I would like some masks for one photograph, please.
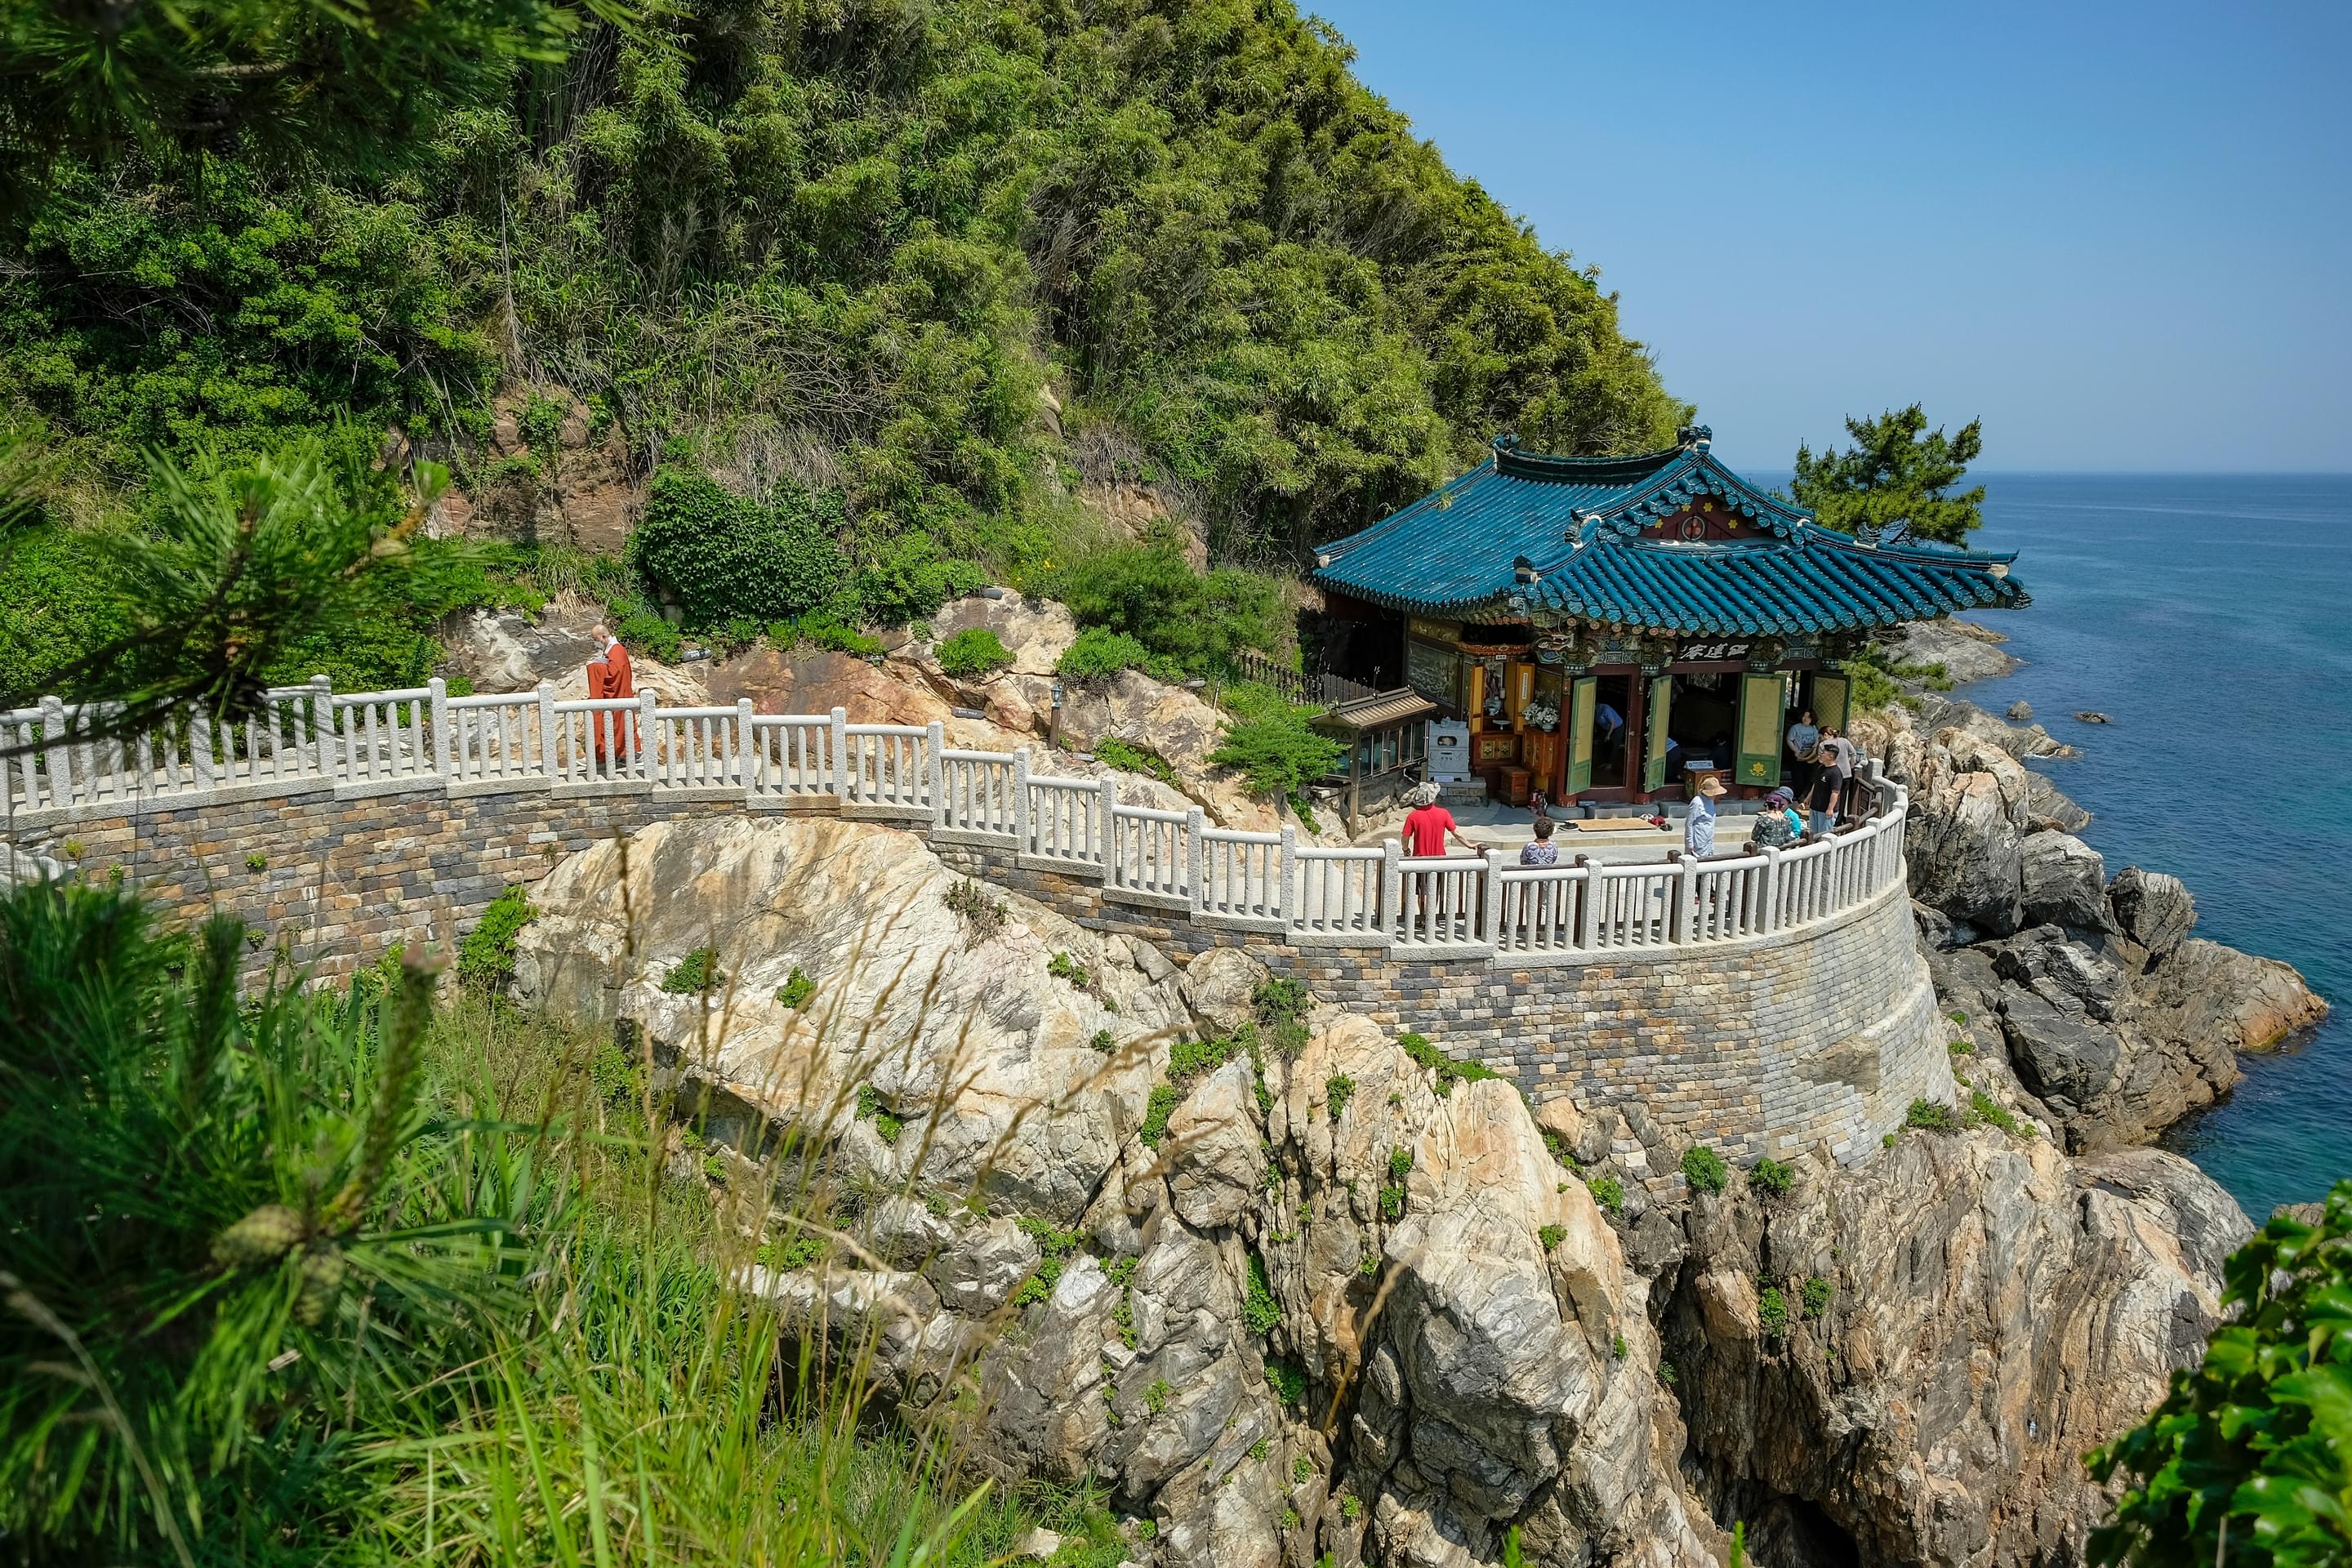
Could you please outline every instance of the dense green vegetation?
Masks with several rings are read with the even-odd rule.
[[[0,1265],[0,1537],[28,1560],[312,1563],[422,1558],[475,1562],[999,1562],[1041,1512],[1059,1528],[1105,1537],[1110,1522],[1085,1495],[1015,1499],[964,1479],[950,1447],[865,1421],[853,1363],[815,1372],[774,1310],[725,1283],[763,1245],[719,1215],[705,1181],[677,1176],[664,1154],[701,1141],[611,1041],[567,1033],[473,993],[436,1015],[430,969],[393,957],[344,989],[236,991],[246,931],[226,916],[187,934],[156,931],[135,898],[110,890],[42,884],[0,899],[0,1181],[11,1196]],[[803,1222],[835,1226],[856,1200],[789,1177],[773,1152],[760,1178],[782,1183],[777,1246],[821,1257]]]
[[[445,461],[473,489],[548,483],[544,451],[574,399],[644,473],[673,464],[679,522],[751,521],[751,579],[717,582],[703,563],[664,581],[693,612],[754,626],[829,608],[829,626],[913,618],[978,569],[1013,582],[1074,567],[1087,532],[1069,494],[1087,483],[1149,482],[1203,526],[1223,559],[1271,565],[1433,486],[1510,427],[1537,446],[1584,453],[1658,445],[1683,414],[1616,326],[1613,300],[1465,180],[1349,74],[1346,45],[1278,0],[1171,9],[1125,0],[1075,8],[1042,3],[662,5],[629,26],[521,0],[473,0],[402,62],[428,77],[411,96],[342,115],[343,90],[307,99],[293,90],[351,20],[306,9],[256,44],[271,7],[194,8],[183,38],[143,14],[134,43],[156,79],[89,123],[0,125],[0,147],[31,183],[0,215],[0,418],[49,457],[43,489],[53,521],[142,523],[150,446],[197,465],[254,461],[337,426],[372,460],[382,431],[400,432],[383,485],[420,456]],[[202,135],[173,119],[188,73],[251,47],[264,56]],[[54,538],[9,556],[0,603],[54,577],[77,546]],[[10,627],[7,663],[38,665],[79,632]],[[367,51],[396,52],[413,21],[360,10]],[[487,440],[502,410],[531,450],[493,462]],[[29,0],[9,13],[21,42],[51,11]],[[740,501],[692,495],[697,474],[717,474]],[[393,679],[407,656],[379,648],[359,662]],[[1159,649],[1188,666],[1211,650]]]
[[[2089,1468],[2103,1484],[2120,1475],[2127,1484],[2110,1522],[2091,1535],[2089,1559],[2099,1563],[2315,1568],[2352,1563],[2352,1181],[2336,1185],[2316,1225],[2277,1215],[2225,1265],[2224,1325],[2216,1330],[2196,1371],[2175,1372],[2169,1395],[2142,1424],[2089,1458]]]
[[[1953,490],[1982,452],[1981,422],[1973,420],[1948,437],[1941,426],[1929,432],[1922,405],[1915,404],[1869,419],[1847,418],[1846,426],[1854,447],[1815,455],[1802,443],[1795,457],[1791,495],[1824,525],[1849,533],[1866,531],[1893,542],[1918,541],[1958,545],[1981,523],[1982,485],[1955,494]]]

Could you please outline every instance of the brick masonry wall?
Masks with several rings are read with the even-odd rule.
[[[939,856],[955,869],[1037,899],[1091,929],[1138,936],[1182,959],[1216,945],[1236,945],[1327,999],[1513,1077],[1538,1100],[1563,1092],[1588,1105],[1643,1103],[1671,1146],[1706,1141],[1742,1161],[1819,1148],[1843,1164],[1867,1158],[1916,1098],[1950,1101],[1957,1093],[1924,961],[1916,951],[1903,888],[1801,934],[1700,951],[1544,967],[1391,960],[1382,950],[1298,946],[1279,935],[1195,925],[1181,913],[1106,900],[1096,880],[1023,865],[1007,850],[941,843]],[[339,800],[331,790],[91,819],[21,835],[20,847],[105,877],[116,867],[173,920],[223,907],[245,917],[257,932],[256,967],[278,950],[331,977],[373,959],[394,942],[455,942],[507,885],[533,883],[567,855],[661,819],[740,812],[740,798],[697,802],[642,795],[557,798],[542,791],[450,797],[436,788]],[[1621,1151],[1638,1172],[1643,1151],[1628,1143]]]

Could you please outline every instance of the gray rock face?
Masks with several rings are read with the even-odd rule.
[[[2107,1497],[2083,1471],[2078,1456],[2134,1423],[2163,1394],[2171,1371],[2194,1362],[2218,1317],[2219,1262],[2251,1229],[2228,1195],[2184,1160],[2147,1149],[2072,1163],[2047,1145],[1984,1129],[1955,1136],[1914,1133],[1864,1170],[1777,1198],[1702,1199],[1688,1215],[1692,1249],[1665,1311],[1666,1350],[1681,1372],[1695,1468],[1708,1496],[1746,1517],[1755,1560],[1775,1563],[1902,1563],[1995,1568],[2081,1561],[2086,1531],[2106,1513]],[[1783,1290],[1790,1321],[1774,1333],[1759,1310],[1759,1284]],[[1803,1285],[1824,1281],[1829,1298],[1817,1316],[1802,1310]]]
[[[1183,995],[1202,1032],[1212,1034],[1229,1033],[1253,1018],[1255,990],[1270,977],[1266,965],[1236,946],[1211,948],[1194,957],[1183,974],[1181,984]]]
[[[2198,916],[2192,896],[2178,877],[2129,866],[2118,872],[2105,891],[2119,931],[2147,951],[2151,960],[2159,962],[2170,955],[2193,930]]]
[[[2022,699],[2011,703],[2005,711],[2004,716],[2011,723],[2023,723],[2031,721],[2033,717],[2033,710],[2030,703]]]
[[[1169,1120],[1168,1187],[1176,1214],[1193,1229],[1213,1230],[1233,1225],[1262,1189],[1266,1160],[1261,1150],[1262,1132],[1256,1111],[1250,1062],[1236,1057],[1207,1078],[1177,1108]]]
[[[923,1273],[939,1293],[944,1309],[976,1318],[994,1311],[1038,1265],[1041,1255],[1036,1242],[1008,1217],[971,1220],[924,1265]]]
[[[2044,829],[2029,834],[2020,843],[2019,921],[2027,925],[2053,923],[2095,931],[2109,929],[2111,921],[2105,896],[2105,877],[2103,858],[2080,839],[2064,833]]]
[[[1990,628],[1964,620],[1946,618],[1907,624],[1891,641],[1898,662],[1942,664],[1949,679],[1961,684],[2008,675],[2020,667],[2020,661],[2004,650],[2006,637]]]
[[[2114,1079],[2122,1047],[2114,1032],[2082,1013],[2061,1008],[2032,991],[2005,990],[2000,1000],[2002,1026],[2011,1062],[2027,1088],[2044,1101],[2062,1121],[2081,1120],[2087,1105],[2105,1095]]]

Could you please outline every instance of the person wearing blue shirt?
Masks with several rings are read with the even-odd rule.
[[[1704,858],[1714,853],[1717,811],[1714,801],[1727,793],[1725,787],[1717,776],[1709,774],[1701,779],[1691,801],[1685,821],[1685,849],[1691,857]]]
[[[1822,735],[1811,709],[1801,710],[1798,721],[1789,727],[1785,738],[1785,748],[1789,757],[1789,776],[1793,799],[1804,800],[1810,795],[1817,765],[1815,753]]]

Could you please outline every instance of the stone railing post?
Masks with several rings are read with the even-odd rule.
[[[208,791],[215,787],[216,778],[213,752],[211,721],[207,709],[200,704],[191,709],[189,719],[189,752],[196,787],[199,791]]]
[[[1501,931],[1503,887],[1500,875],[1505,863],[1500,851],[1491,848],[1484,851],[1482,921],[1486,940],[1500,947],[1502,943]]]
[[[1188,808],[1185,827],[1186,885],[1191,911],[1196,914],[1203,908],[1206,868],[1205,834],[1206,819],[1203,809],[1196,805]]]
[[[845,805],[851,798],[852,773],[847,750],[847,719],[845,708],[836,706],[830,710],[830,743],[832,750],[831,768],[834,791],[839,803]]]
[[[647,691],[638,695],[637,750],[644,765],[644,776],[649,780],[659,780],[660,739],[658,698],[655,692]],[[616,721],[623,717],[615,714]]]
[[[1391,837],[1382,841],[1382,863],[1379,909],[1377,914],[1378,928],[1392,935],[1401,935],[1402,901],[1402,841]]]
[[[1276,884],[1270,914],[1288,924],[1298,902],[1295,884],[1296,879],[1297,828],[1294,824],[1283,824],[1280,827]]]
[[[1779,913],[1779,889],[1782,850],[1775,846],[1765,846],[1761,850],[1766,861],[1762,878],[1762,914],[1758,925],[1759,931],[1768,932],[1777,931],[1780,924]]]
[[[1027,855],[1031,847],[1031,801],[1029,756],[1025,747],[1020,747],[1013,752],[1012,816],[1016,855]]]
[[[68,805],[74,803],[73,763],[69,747],[62,743],[68,727],[63,702],[56,695],[46,695],[39,700],[49,805]]]
[[[1669,859],[1676,868],[1672,885],[1675,890],[1668,914],[1667,942],[1674,943],[1688,942],[1691,913],[1694,906],[1696,863],[1680,849],[1669,851]]]
[[[1099,783],[1100,837],[1098,840],[1105,884],[1111,886],[1122,885],[1117,864],[1118,847],[1116,810],[1118,804],[1116,778],[1106,776]]]
[[[945,739],[943,721],[933,720],[927,724],[926,743],[927,753],[925,773],[929,818],[933,828],[945,826],[947,813],[944,753]]]
[[[551,682],[541,679],[535,688],[541,753],[541,772],[552,782],[561,780],[565,773],[561,754],[555,689]]]
[[[1601,883],[1601,868],[1586,855],[1580,853],[1575,858],[1575,863],[1585,871],[1578,925],[1577,946],[1580,951],[1591,951],[1598,945],[1598,929]]]
[[[428,679],[427,747],[433,773],[446,779],[449,773],[445,742],[446,716],[446,689],[444,678],[435,676]]]
[[[735,727],[735,769],[737,781],[744,790],[748,801],[765,784],[765,750],[757,743],[754,724],[754,703],[749,697],[737,700]]]
[[[324,674],[315,674],[310,679],[312,734],[311,754],[315,770],[320,774],[332,777],[356,771],[347,743],[341,747],[331,747],[331,739],[336,731],[331,678]]]

